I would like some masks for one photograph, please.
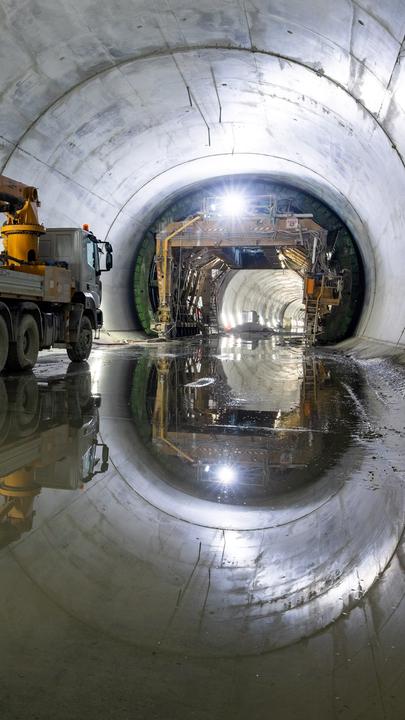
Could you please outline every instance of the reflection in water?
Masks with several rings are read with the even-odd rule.
[[[403,720],[405,649],[402,639],[405,620],[404,470],[405,382],[403,372],[374,392],[375,374],[388,376],[386,365],[367,367],[323,353],[304,355],[300,348],[278,345],[279,339],[247,343],[227,338],[219,343],[190,342],[97,350],[91,361],[92,377],[102,394],[101,434],[111,453],[110,469],[80,493],[44,491],[39,499],[26,493],[45,486],[75,488],[103,467],[93,459],[98,427],[97,399],[92,398],[84,375],[49,383],[5,381],[0,404],[0,444],[5,507],[11,500],[16,517],[3,508],[3,545],[19,534],[35,501],[34,530],[0,553],[2,592],[2,672],[7,684],[4,717],[109,717],[221,720],[264,719],[270,713],[281,720],[348,717],[352,720]],[[27,507],[15,502],[8,479],[23,468],[30,475],[23,477]],[[390,713],[394,696],[399,711]],[[388,713],[379,712],[383,701]]]
[[[56,489],[73,490],[79,489],[96,475],[108,469],[108,447],[98,443],[100,397],[91,394],[91,377],[89,372],[69,373],[62,379],[47,382],[39,381],[33,374],[0,380],[0,547],[17,539],[33,525],[35,499],[43,487]]]
[[[352,397],[343,389],[342,382],[348,380],[348,370],[330,360],[319,359],[301,347],[277,346],[277,338],[248,341],[227,337],[221,338],[218,345],[196,345],[191,353],[184,357],[165,355],[152,359],[147,355],[138,362],[133,376],[132,407],[138,430],[166,473],[166,480],[183,491],[215,502],[244,505],[263,505],[315,482],[356,439],[360,430],[361,419]],[[352,370],[351,385],[357,396],[361,390],[361,378]]]
[[[359,603],[392,557],[403,529],[404,485],[390,470],[391,453],[382,452],[381,435],[373,417],[374,401],[361,366],[342,357],[306,351],[273,338],[252,342],[232,338],[178,345],[156,345],[128,362],[132,417],[118,423],[110,411],[103,421],[103,436],[114,451],[114,466],[121,479],[118,494],[120,508],[128,507],[127,524],[135,515],[140,558],[147,558],[142,565],[142,586],[147,588],[148,605],[142,616],[143,596],[140,591],[137,618],[132,615],[124,632],[146,642],[152,636],[166,647],[199,655],[266,653],[315,635]],[[376,418],[384,425],[385,408],[379,405]],[[151,597],[160,610],[149,613]],[[166,628],[170,607],[174,617]],[[376,487],[375,472],[381,480]]]

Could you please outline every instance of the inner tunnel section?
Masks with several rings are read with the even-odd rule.
[[[171,337],[199,334],[207,334],[236,330],[305,332],[306,310],[304,287],[305,274],[310,268],[312,250],[305,258],[300,248],[264,247],[259,243],[249,244],[241,224],[239,240],[234,242],[232,247],[219,248],[213,234],[209,250],[201,246],[201,229],[195,233],[197,247],[175,250],[171,268],[176,327],[171,332]],[[365,287],[365,276],[362,257],[355,239],[340,217],[325,203],[301,189],[263,177],[242,175],[222,178],[200,184],[178,195],[159,212],[144,234],[137,253],[133,280],[135,313],[138,324],[148,335],[154,336],[159,307],[159,297],[157,237],[163,237],[176,227],[175,223],[187,225],[209,206],[215,208],[212,199],[228,202],[234,198],[245,206],[254,199],[268,198],[265,213],[275,212],[280,217],[311,218],[326,233],[325,255],[330,271],[341,278],[340,300],[335,306],[329,305],[319,324],[317,343],[332,344],[351,336],[355,331],[363,307]],[[237,212],[230,207],[227,213],[232,216],[232,226],[238,228]],[[195,279],[190,284],[190,266]],[[188,310],[193,305],[194,314]]]

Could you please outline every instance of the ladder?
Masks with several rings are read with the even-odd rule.
[[[306,344],[312,345],[316,342],[317,334],[318,335],[320,299],[321,299],[324,287],[324,276],[322,276],[322,280],[320,288],[316,295],[307,295],[305,303],[305,322],[304,331]]]
[[[316,359],[311,356],[304,356],[303,363],[303,400],[307,402],[316,402],[317,398],[317,364]]]
[[[215,289],[211,296],[210,305],[210,334],[218,334],[219,330],[218,313],[218,308],[217,297]]]

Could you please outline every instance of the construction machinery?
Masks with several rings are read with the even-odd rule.
[[[0,547],[17,539],[32,528],[35,502],[43,488],[75,491],[81,489],[97,475],[108,470],[108,447],[98,441],[100,396],[92,394],[90,372],[69,372],[65,377],[44,381],[26,373],[14,378],[0,378]],[[70,369],[78,367],[71,364]]]
[[[103,319],[100,307],[102,294],[101,273],[112,269],[112,248],[109,242],[98,240],[85,224],[82,228],[46,228],[39,222],[38,213],[39,202],[37,189],[0,175],[0,212],[6,213],[6,220],[1,229],[4,250],[0,254],[0,372],[6,367],[10,370],[29,370],[35,365],[39,350],[48,349],[54,346],[65,347],[70,359],[76,363],[87,359],[92,348],[93,332],[97,332],[102,326]],[[102,254],[105,258],[104,268],[100,267]]]
[[[239,198],[238,212],[229,207],[230,196],[223,198],[210,197],[206,198],[201,212],[182,221],[169,223],[156,235],[156,270],[158,293],[158,305],[154,330],[162,338],[191,334],[212,332],[212,327],[218,329],[218,290],[225,274],[231,269],[246,268],[292,269],[303,278],[303,305],[305,314],[304,333],[306,344],[313,344],[321,330],[321,318],[341,301],[343,284],[342,277],[330,267],[327,249],[327,231],[315,222],[312,215],[307,213],[281,212],[274,197],[270,195]]]

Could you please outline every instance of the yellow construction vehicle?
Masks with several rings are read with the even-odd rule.
[[[333,307],[339,305],[342,297],[343,283],[343,276],[326,270],[323,272],[307,272],[304,276],[304,298],[303,298],[305,309],[305,336],[308,344],[311,345],[315,343],[318,335],[321,331],[320,323],[323,316],[329,313]]]
[[[40,222],[38,216],[39,199],[37,189],[0,175],[0,212],[6,213],[6,220],[1,229],[4,250],[0,255],[0,373],[6,365],[10,371],[31,369],[36,363],[39,350],[57,346],[65,346],[71,361],[80,362],[88,358],[92,345],[93,333],[102,327],[101,297],[102,293],[101,273],[112,269],[112,248],[110,243],[99,241],[87,227],[46,229]],[[105,268],[101,268],[101,254],[105,254]]]
[[[261,250],[266,268],[288,268],[298,273],[304,280],[305,336],[308,345],[315,342],[320,329],[320,317],[341,301],[342,285],[341,278],[329,268],[326,250],[327,231],[315,222],[312,215],[307,213],[278,212],[276,199],[271,196],[254,196],[248,199],[239,197],[239,211],[237,215],[224,206],[233,198],[226,196],[222,198],[206,198],[201,212],[183,221],[168,223],[156,236],[156,271],[159,303],[153,328],[161,338],[207,331],[213,317],[217,314],[216,298],[218,282],[226,270],[242,268],[238,258],[244,254],[251,258]]]

